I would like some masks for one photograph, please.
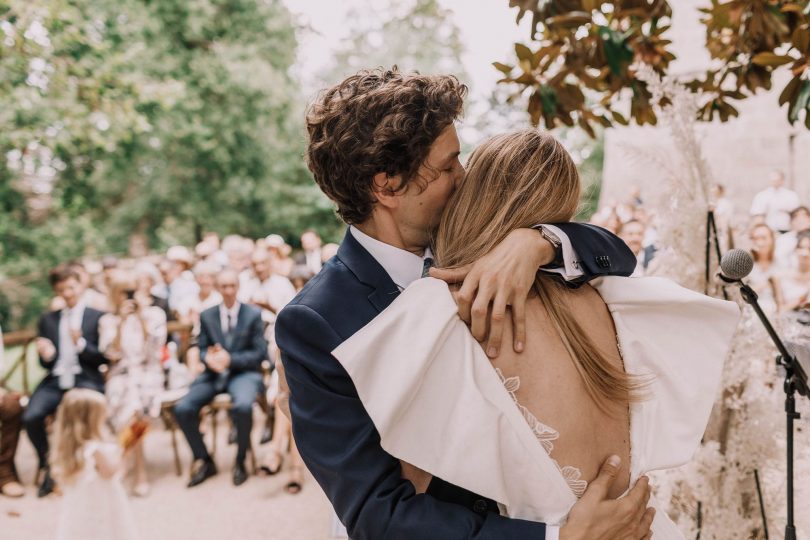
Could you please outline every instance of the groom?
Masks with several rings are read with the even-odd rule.
[[[399,461],[381,448],[379,436],[350,379],[330,352],[377,316],[411,283],[428,273],[432,260],[428,242],[455,187],[465,177],[454,122],[460,114],[466,90],[453,76],[404,75],[395,69],[362,71],[325,92],[307,114],[309,137],[308,164],[321,190],[337,204],[339,215],[350,226],[338,253],[277,317],[276,332],[289,387],[294,435],[303,458],[354,540],[413,539],[647,539],[653,512],[645,510],[649,492],[645,478],[623,500],[606,500],[607,491],[618,465],[611,459],[571,513],[562,529],[500,516],[496,503],[434,477],[425,494],[416,494],[412,484],[402,479]],[[515,351],[522,350],[525,339],[523,305],[539,268],[551,264],[564,279],[580,284],[598,275],[630,275],[636,260],[619,239],[597,228],[578,224],[560,224],[513,231],[498,247],[471,267],[453,271],[431,270],[433,276],[464,282],[459,294],[459,311],[490,356],[497,356],[506,306],[511,306],[515,324]]]

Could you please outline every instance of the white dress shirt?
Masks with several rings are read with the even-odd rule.
[[[82,371],[77,356],[86,348],[86,341],[82,336],[74,343],[71,332],[76,330],[80,331],[85,310],[85,304],[81,300],[72,308],[65,308],[61,311],[58,329],[58,356],[52,373],[59,377],[59,385],[61,389],[71,389],[75,383],[75,376]]]
[[[789,213],[800,205],[800,201],[797,193],[784,187],[778,188],[770,187],[756,194],[753,200],[750,211],[750,215],[765,215],[766,224],[775,231],[787,231],[790,227],[790,217]]]
[[[364,233],[352,225],[350,230],[355,239],[361,244],[383,268],[401,291],[413,282],[421,278],[425,259],[434,257],[430,248],[426,248],[424,254],[420,256],[408,251],[380,241]]]
[[[239,312],[241,305],[241,303],[237,301],[230,309],[226,307],[224,303],[220,304],[220,318],[223,335],[226,335],[231,328],[235,329],[237,325]],[[231,325],[230,328],[228,318],[230,314],[231,320]]]

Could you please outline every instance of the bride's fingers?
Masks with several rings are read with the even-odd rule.
[[[514,351],[518,353],[522,352],[525,346],[526,340],[525,309],[525,304],[526,298],[522,295],[518,294],[511,307],[512,309],[512,320],[514,333],[513,344]]]
[[[456,268],[438,268],[434,267],[429,269],[429,276],[440,279],[450,284],[460,283],[464,281],[466,277],[469,273],[472,267],[472,263],[464,266]]]
[[[595,497],[599,500],[603,500],[607,498],[608,492],[618,473],[621,460],[618,456],[614,455],[607,458],[600,468],[598,476],[588,486],[583,497],[588,496]]]
[[[475,272],[471,272],[465,277],[461,287],[456,294],[456,299],[458,306],[458,312],[461,319],[470,324],[472,319],[471,314],[474,299],[479,286],[477,275]]]
[[[489,313],[489,307],[496,290],[487,280],[483,280],[478,285],[478,289],[476,294],[470,311],[471,319],[471,332],[477,341],[482,342],[487,336],[487,320]],[[465,286],[467,285],[465,280]]]
[[[507,296],[503,289],[499,290],[493,303],[492,313],[490,319],[489,339],[486,350],[487,355],[492,359],[498,356],[502,341],[507,304]]]

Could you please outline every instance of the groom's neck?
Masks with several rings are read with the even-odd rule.
[[[399,225],[390,215],[370,219],[361,224],[355,225],[355,227],[365,234],[379,241],[390,245],[413,253],[422,256],[426,247],[423,240],[424,235],[418,234],[409,234],[409,228]]]

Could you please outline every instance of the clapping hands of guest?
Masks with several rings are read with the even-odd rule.
[[[207,348],[206,363],[210,369],[216,373],[222,373],[230,366],[231,358],[229,354],[219,343]]]
[[[56,349],[53,343],[47,338],[41,337],[36,338],[36,345],[39,356],[45,361],[49,361],[55,357],[56,353]]]

